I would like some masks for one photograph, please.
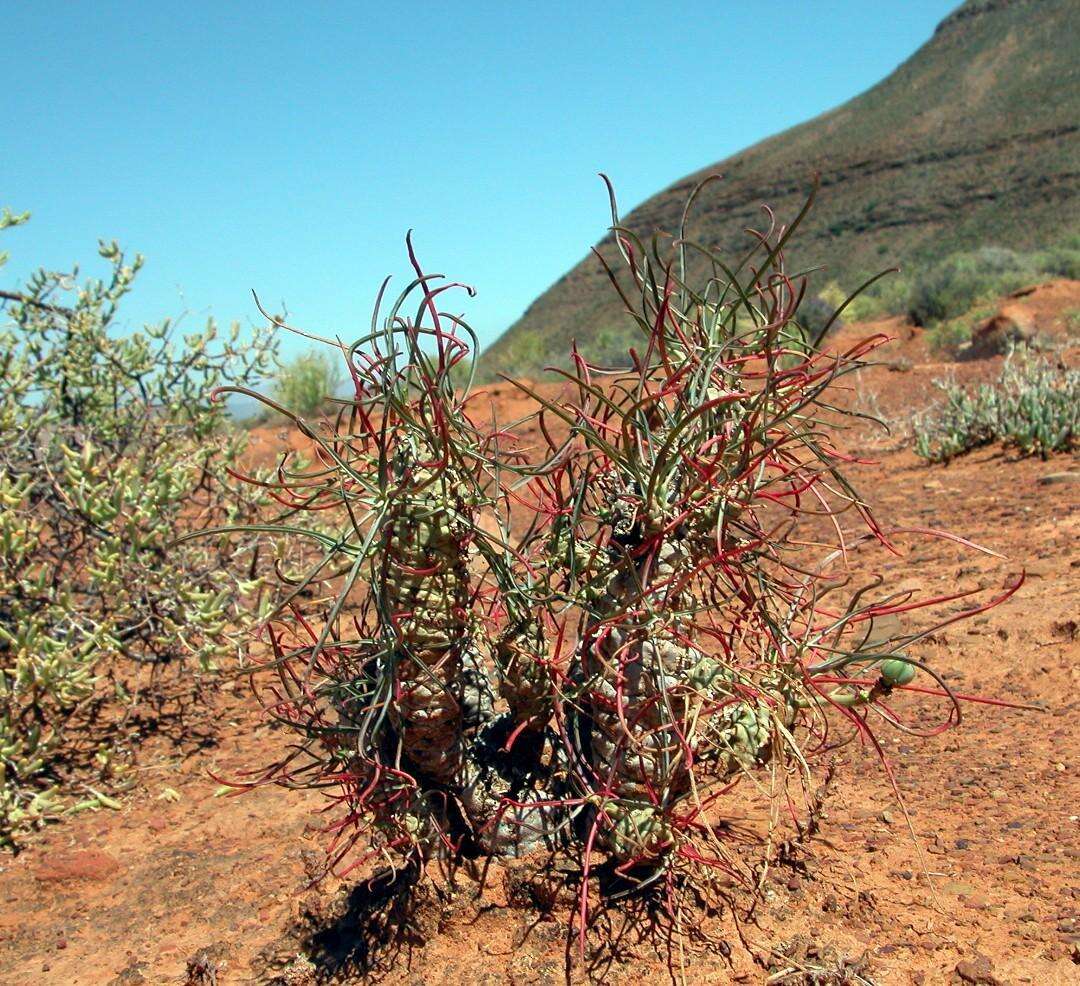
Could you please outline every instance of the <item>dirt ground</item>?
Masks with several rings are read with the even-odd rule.
[[[841,752],[819,832],[793,859],[773,867],[761,902],[749,917],[734,887],[735,905],[683,916],[712,940],[680,950],[665,932],[663,914],[621,916],[618,907],[591,936],[583,960],[567,934],[573,875],[548,874],[547,891],[525,865],[489,871],[483,889],[463,874],[444,896],[430,891],[403,941],[381,942],[373,912],[385,900],[362,881],[310,890],[326,839],[319,795],[268,788],[221,797],[219,781],[278,757],[289,739],[260,719],[242,682],[222,689],[204,718],[217,726],[215,738],[141,760],[139,786],[116,811],[85,812],[33,836],[19,856],[0,856],[0,983],[213,983],[314,982],[333,973],[344,982],[539,984],[587,981],[723,983],[727,982],[1016,983],[1080,983],[1080,731],[1080,462],[1074,457],[1019,461],[997,448],[978,451],[948,466],[924,466],[903,446],[910,410],[925,405],[945,367],[930,360],[919,330],[894,322],[883,326],[898,336],[881,367],[867,372],[854,399],[880,412],[894,426],[891,437],[848,436],[850,449],[878,460],[850,473],[878,515],[897,526],[946,528],[1008,556],[1002,562],[946,541],[905,540],[903,558],[878,552],[858,565],[934,595],[976,585],[991,593],[1024,569],[1027,581],[1007,604],[937,633],[918,650],[957,690],[1037,706],[1037,712],[968,705],[961,728],[927,740],[883,730],[884,744],[918,840],[917,848],[875,753],[852,745]],[[1079,303],[1077,284],[1042,289],[1024,300],[1044,330]],[[732,831],[754,832],[763,819],[735,798],[727,821]],[[998,360],[956,365],[956,375],[972,379],[994,373]],[[521,409],[503,386],[494,399],[508,418]],[[843,969],[849,979],[813,979],[814,971]],[[292,960],[304,951],[315,970]],[[260,434],[266,455],[276,436]],[[954,602],[936,611],[947,616],[961,607]]]

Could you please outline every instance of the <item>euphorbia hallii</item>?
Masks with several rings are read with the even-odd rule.
[[[302,734],[302,744],[254,782],[315,785],[335,791],[333,859],[341,871],[372,859],[518,855],[543,850],[571,857],[580,867],[584,915],[589,873],[603,860],[633,883],[650,884],[684,866],[730,866],[712,818],[734,782],[768,769],[773,777],[807,779],[821,755],[853,735],[875,744],[880,723],[899,725],[904,691],[942,695],[950,712],[943,726],[959,722],[959,700],[917,653],[933,625],[909,629],[898,617],[944,600],[917,600],[877,579],[857,585],[851,559],[870,549],[897,553],[901,537],[945,534],[892,530],[877,521],[843,474],[850,462],[832,437],[847,416],[836,384],[867,364],[883,335],[832,350],[803,330],[798,317],[807,277],[787,272],[783,249],[800,221],[753,233],[746,256],[733,268],[684,236],[644,243],[619,223],[612,194],[613,229],[623,266],[607,270],[641,336],[620,367],[598,367],[575,349],[558,391],[516,384],[535,403],[530,418],[502,427],[472,382],[475,346],[467,324],[442,310],[449,285],[423,273],[409,244],[415,277],[379,324],[382,294],[369,333],[341,350],[355,388],[331,422],[294,421],[315,447],[315,465],[291,471],[283,465],[271,485],[286,511],[270,530],[320,545],[322,551],[262,632],[271,652],[261,679],[267,709]],[[1004,600],[1014,588],[950,621]]]

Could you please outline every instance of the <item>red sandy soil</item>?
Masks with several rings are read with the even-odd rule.
[[[851,472],[878,516],[900,526],[945,528],[1009,556],[1002,562],[946,541],[907,540],[900,559],[879,551],[858,564],[934,596],[973,586],[992,593],[1024,568],[1028,579],[1009,603],[938,633],[918,650],[958,690],[1041,707],[1025,712],[969,705],[960,729],[926,740],[882,729],[884,744],[921,849],[916,848],[876,754],[853,744],[841,751],[817,835],[771,870],[762,899],[749,919],[742,890],[729,888],[735,908],[685,913],[684,923],[700,926],[713,942],[677,948],[658,913],[621,920],[621,906],[590,935],[584,961],[566,932],[575,895],[570,874],[531,875],[528,866],[492,867],[482,890],[465,874],[442,896],[429,889],[404,941],[379,943],[363,918],[373,896],[361,880],[309,890],[325,841],[319,795],[271,789],[215,798],[219,780],[279,757],[289,738],[260,719],[243,682],[221,689],[203,720],[218,727],[212,744],[145,753],[138,787],[117,811],[83,813],[33,836],[19,856],[0,856],[0,983],[316,983],[293,959],[304,951],[320,976],[343,982],[541,984],[585,981],[727,983],[1080,983],[1080,784],[1077,780],[1080,700],[1080,462],[1074,457],[1020,461],[999,449],[980,450],[948,466],[925,466],[903,447],[905,419],[931,399],[930,381],[948,369],[931,361],[920,332],[895,321],[883,326],[900,337],[885,352],[889,366],[867,372],[854,399],[877,408],[895,427],[893,436],[874,440],[852,433],[847,444],[879,461]],[[1043,334],[1064,330],[1063,312],[1080,306],[1080,284],[1062,282],[1015,302],[1030,305]],[[735,798],[726,817],[732,832],[762,830],[763,816],[750,800]],[[501,385],[494,394],[503,421],[525,411],[527,404]],[[999,360],[953,366],[960,378],[989,377]],[[256,434],[255,454],[266,460],[279,445],[274,429]],[[839,969],[846,961],[849,978],[807,978],[816,969]],[[906,697],[905,709],[938,707]],[[951,602],[936,612],[948,616],[963,605]]]

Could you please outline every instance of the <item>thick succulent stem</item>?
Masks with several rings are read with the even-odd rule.
[[[659,819],[688,789],[692,761],[685,734],[692,695],[680,686],[703,655],[685,638],[685,623],[679,617],[681,593],[674,587],[685,559],[678,545],[667,541],[644,564],[627,568],[615,576],[598,610],[600,617],[590,628],[582,654],[588,685],[588,707],[592,725],[590,751],[592,767],[609,802],[604,811],[614,823],[607,842],[618,855],[651,856],[667,838]],[[656,815],[657,825],[647,820]]]
[[[470,582],[468,566],[469,507],[445,477],[437,477],[421,490],[406,496],[394,509],[387,527],[383,599],[398,636],[398,643],[391,655],[393,679],[391,714],[407,758],[427,777],[440,784],[450,784],[461,768],[467,664],[475,668],[475,658],[467,652],[475,645],[469,616]]]
[[[492,654],[500,673],[499,694],[507,702],[512,722],[531,734],[542,731],[550,719],[552,711],[552,689],[550,675],[541,661],[548,648],[540,622],[531,614],[511,623],[495,642]]]

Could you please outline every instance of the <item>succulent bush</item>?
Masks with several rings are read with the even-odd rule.
[[[132,333],[112,333],[118,308],[143,260],[128,261],[115,243],[101,243],[100,254],[110,269],[107,279],[77,282],[78,272],[37,271],[21,289],[0,294],[7,322],[0,329],[0,434],[0,786],[0,839],[63,808],[56,795],[64,765],[80,737],[75,726],[106,703],[135,704],[140,686],[154,690],[166,664],[184,661],[189,669],[206,669],[237,648],[233,622],[240,602],[256,589],[257,542],[226,536],[212,542],[173,544],[188,525],[246,520],[263,496],[247,485],[230,492],[221,483],[244,446],[244,437],[229,426],[225,410],[209,403],[210,388],[226,380],[255,380],[269,368],[269,340],[260,336],[253,345],[239,343],[237,327],[221,342],[215,324],[180,337],[175,323],[167,322]],[[14,226],[28,218],[5,213],[2,226]]]
[[[416,277],[371,332],[342,350],[354,389],[333,423],[294,419],[318,452],[314,466],[280,470],[277,495],[294,513],[277,534],[319,544],[324,553],[307,571],[288,576],[294,591],[263,625],[258,647],[264,704],[273,716],[299,733],[301,743],[252,782],[328,788],[339,807],[330,860],[340,873],[377,861],[419,874],[427,861],[547,852],[570,858],[579,876],[581,935],[589,924],[590,874],[605,872],[625,889],[660,888],[672,899],[687,875],[722,871],[752,887],[756,881],[714,823],[733,784],[748,777],[772,807],[810,801],[814,766],[829,750],[855,737],[872,742],[880,723],[911,729],[900,713],[904,691],[940,696],[949,708],[942,729],[959,721],[959,701],[914,650],[936,625],[904,630],[897,615],[966,596],[920,601],[875,579],[858,585],[852,570],[856,555],[914,533],[882,527],[842,474],[847,461],[829,436],[848,417],[830,397],[838,380],[859,369],[885,336],[868,338],[840,354],[820,352],[798,319],[805,285],[784,269],[784,248],[795,227],[769,226],[733,267],[687,239],[642,243],[619,223],[612,194],[613,225],[624,267],[609,274],[641,336],[617,369],[590,364],[575,352],[560,392],[516,385],[536,403],[530,419],[501,426],[453,370],[468,361],[472,333],[441,306],[448,286],[423,273],[409,246]],[[686,283],[684,260],[692,250],[708,258],[712,273],[701,283]],[[981,609],[946,616],[941,626]]]
[[[1038,455],[1045,459],[1053,452],[1067,452],[1080,445],[1080,371],[1060,360],[1016,350],[1007,357],[997,380],[966,389],[952,381],[934,381],[943,396],[940,402],[916,420],[914,434],[916,454],[932,462],[945,462],[977,448],[1000,442],[1027,455]]]

